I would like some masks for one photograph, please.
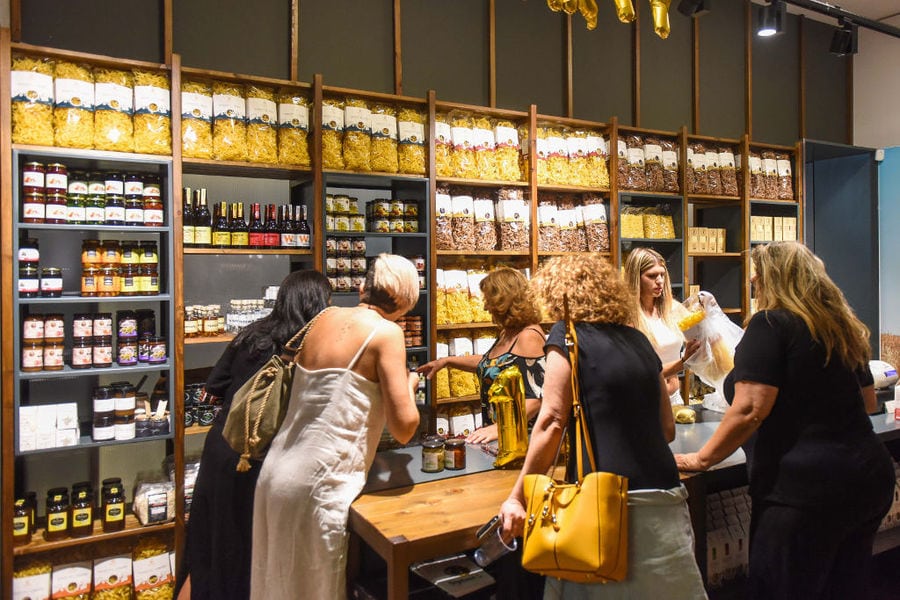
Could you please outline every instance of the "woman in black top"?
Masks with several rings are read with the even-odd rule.
[[[551,318],[562,319],[564,294],[578,334],[580,388],[597,469],[629,477],[629,571],[625,582],[587,585],[547,577],[544,598],[655,598],[661,593],[668,598],[706,598],[693,553],[693,539],[686,499],[668,443],[674,438],[674,421],[660,360],[645,334],[631,326],[635,318],[628,290],[616,271],[606,260],[594,255],[556,257],[543,265],[532,281],[532,287]],[[566,345],[564,321],[555,323],[546,343],[547,361],[543,399],[520,478],[500,510],[505,540],[523,533],[526,515],[523,490],[524,474],[546,472],[550,467],[572,410],[571,369]],[[570,455],[569,471],[574,471],[575,455]]]
[[[892,500],[894,477],[890,455],[873,432],[867,413],[875,408],[873,380],[869,367],[868,331],[828,275],[821,260],[799,242],[784,242],[755,247],[751,257],[759,312],[752,316],[735,354],[735,367],[725,381],[725,397],[732,403],[715,433],[699,452],[675,456],[682,470],[705,470],[721,461],[756,434],[747,454],[752,505],[749,574],[752,599],[867,598],[867,574],[875,533]]]
[[[206,394],[222,397],[222,407],[206,437],[194,490],[183,559],[179,573],[180,599],[245,599],[249,596],[252,537],[253,497],[261,462],[252,461],[250,472],[236,472],[239,456],[222,437],[222,430],[234,393],[261,368],[272,355],[281,353],[286,343],[314,316],[330,303],[331,287],[326,277],[317,271],[304,270],[291,273],[281,283],[272,313],[244,328],[228,346],[210,374],[205,386]]]

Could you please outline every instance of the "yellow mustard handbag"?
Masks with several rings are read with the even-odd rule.
[[[572,451],[576,452],[578,479],[575,483],[559,482],[544,474],[528,474],[524,478],[527,517],[523,537],[522,565],[526,570],[579,583],[599,583],[624,580],[627,575],[628,533],[628,477],[605,472],[596,472],[593,450],[580,397],[577,371],[578,353],[577,338],[574,323],[569,319],[567,301],[565,307],[566,335],[571,365],[575,442]],[[584,476],[582,460],[582,439],[590,464],[591,472]]]

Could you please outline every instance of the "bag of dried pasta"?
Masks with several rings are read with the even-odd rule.
[[[562,185],[569,185],[572,180],[572,174],[569,161],[568,147],[566,141],[567,133],[568,129],[560,127],[551,127],[546,141],[547,145],[547,159],[549,171],[549,179],[551,184]]]
[[[577,225],[575,211],[571,206],[564,205],[557,208],[557,218],[559,225],[560,251],[565,252],[575,252],[577,243],[576,234]]]
[[[549,138],[551,134],[551,129],[549,126],[539,125],[536,128],[536,175],[538,184],[550,184],[552,181],[552,177],[549,160],[550,147]]]
[[[530,231],[529,227],[530,219],[530,212],[528,204],[524,200],[514,199],[500,200],[496,203],[496,215],[499,226],[499,249],[507,251],[523,251],[529,249]]]
[[[451,158],[453,145],[452,138],[452,130],[450,118],[447,114],[438,113],[435,117],[435,168],[437,177],[450,177],[454,176],[453,162]]]
[[[447,188],[439,188],[436,190],[435,203],[435,225],[434,236],[436,249],[441,250],[454,250],[453,238],[452,215],[453,215],[452,200]]]
[[[671,140],[661,140],[662,153],[663,175],[663,191],[677,194],[680,190],[679,175],[679,165],[677,149],[675,142]]]
[[[631,189],[642,191],[648,190],[645,158],[644,149],[644,143],[642,137],[638,135],[630,135],[626,137],[627,152],[628,178]]]
[[[278,163],[305,166],[310,166],[310,157],[308,141],[308,134],[310,129],[309,112],[309,99],[294,90],[285,88],[278,94]]]
[[[689,193],[698,194],[709,194],[709,183],[707,173],[707,169],[706,150],[704,145],[700,143],[694,143],[689,145],[687,152]]]
[[[55,66],[54,93],[54,140],[56,146],[76,148],[92,148],[94,129],[94,83],[92,71],[88,66],[59,60]]]
[[[469,301],[469,291],[468,279],[466,271],[457,269],[444,270],[445,302],[447,307],[450,323],[456,324],[473,322],[473,316],[470,302]]]
[[[94,147],[103,150],[126,152],[132,152],[134,148],[133,135],[133,80],[131,72],[98,67],[93,69],[95,105],[94,120]]]
[[[13,598],[30,598],[34,600],[49,600],[51,596],[51,577],[52,567],[51,563],[45,560],[36,560],[32,559],[22,564],[17,563],[12,580],[12,590]]]
[[[762,162],[763,198],[768,199],[777,199],[778,178],[777,163],[774,151],[763,151],[761,154]]]
[[[589,186],[591,178],[589,168],[587,138],[587,130],[576,129],[566,131],[566,142],[570,176],[568,184],[580,186]]]
[[[323,168],[330,169],[343,169],[345,165],[343,157],[343,140],[345,124],[344,113],[344,103],[341,99],[329,98],[323,98],[322,105],[322,158]]]
[[[498,180],[498,170],[494,132],[489,118],[482,116],[476,116],[473,120],[473,144],[477,171],[479,179],[490,180]]]
[[[450,397],[449,373],[449,369],[440,369],[433,377],[435,397],[439,399]],[[445,335],[438,335],[435,348],[435,359],[445,358],[449,356],[449,347],[447,339]]]
[[[474,373],[471,373],[450,367],[449,372],[449,379],[450,393],[452,397],[472,396],[479,393],[479,385]],[[465,336],[457,333],[454,337],[450,338],[448,343],[450,356],[463,356],[472,355],[474,351],[474,346],[471,337]]]
[[[595,188],[608,189],[610,184],[609,180],[608,159],[608,145],[607,141],[600,133],[588,130],[586,138],[588,169],[588,177],[586,185]]]
[[[622,209],[621,214],[620,234],[622,238],[644,238],[644,222],[642,213],[639,207],[627,206]]]
[[[646,181],[646,190],[657,192],[664,190],[664,171],[662,161],[662,148],[661,139],[654,137],[647,137],[644,141],[643,150],[644,154]]]
[[[478,251],[491,251],[496,249],[497,241],[497,228],[494,207],[494,201],[483,192],[479,195],[475,195],[473,202],[475,227],[474,235],[475,239],[475,249]]]
[[[172,599],[174,590],[174,577],[172,573],[169,553],[166,545],[160,540],[151,537],[149,538],[141,538],[133,551],[133,565],[135,600],[145,600]]]
[[[751,151],[748,160],[750,195],[753,198],[763,198],[765,186],[763,180],[762,159],[758,152]]]
[[[582,211],[585,227],[587,242],[587,250],[591,252],[606,252],[610,251],[609,232],[607,214],[602,197],[597,196],[585,197]]]
[[[470,305],[472,313],[472,322],[479,323],[488,323],[492,322],[492,318],[491,314],[485,307],[483,294],[480,287],[480,283],[488,274],[483,270],[468,270],[467,273],[469,297]]]
[[[722,191],[720,166],[718,149],[713,145],[706,147],[706,166],[708,193],[712,195],[721,195]]]
[[[626,142],[623,138],[619,138],[616,143],[617,165],[617,182],[620,190],[624,190],[635,189],[631,179],[631,173],[628,162],[628,147]]]
[[[451,221],[453,237],[453,249],[474,251],[476,247],[475,240],[474,201],[472,196],[467,193],[458,193],[451,197],[452,220]]]
[[[94,559],[93,566],[93,593],[92,600],[131,600],[131,593],[133,585],[133,574],[132,557],[130,553],[109,556]]]
[[[580,252],[587,252],[587,240],[585,224],[583,214],[583,210],[581,206],[576,205],[573,209],[574,211],[576,227],[575,234],[573,238],[575,251]]]
[[[731,148],[726,146],[722,146],[718,148],[719,158],[719,165],[721,184],[721,194],[735,197],[739,195],[738,190],[735,159],[735,154]]]
[[[213,81],[213,158],[217,160],[234,161],[247,161],[246,104],[243,85],[234,83]]]
[[[376,172],[397,173],[399,169],[398,158],[398,130],[397,111],[391,106],[384,104],[376,104],[372,107],[371,116],[371,169]]]
[[[54,62],[45,58],[36,58],[16,54],[12,59],[11,80],[11,112],[12,130],[11,139],[13,143],[52,146],[54,142],[53,117],[54,91]]]
[[[475,179],[479,178],[475,156],[474,143],[473,120],[468,113],[461,111],[452,111],[449,116],[451,128],[452,149],[450,157],[452,168],[452,176],[467,179]]]
[[[790,156],[785,153],[776,153],[777,186],[776,184],[777,191],[776,194],[778,199],[785,200],[793,200],[794,196],[793,189],[793,185]]]
[[[268,87],[251,84],[246,87],[247,135],[247,160],[252,162],[277,163],[277,133],[276,129],[277,109],[274,90]]]
[[[426,171],[426,149],[427,137],[425,125],[426,121],[426,114],[411,108],[403,107],[398,110],[397,117],[397,123],[399,142],[397,150],[398,160],[398,169],[400,173],[418,175],[424,175]]]
[[[344,169],[363,171],[371,171],[371,143],[372,139],[371,120],[372,114],[368,103],[364,99],[349,97],[344,99],[344,120],[343,151]]]
[[[62,564],[54,564],[51,579],[54,600],[90,600],[93,580],[92,560],[77,560]],[[69,561],[73,558],[66,557]]]
[[[538,225],[538,250],[542,252],[557,252],[562,250],[562,246],[560,238],[560,231],[558,219],[558,210],[555,204],[542,198],[539,202],[537,211]]]
[[[171,154],[171,114],[170,85],[167,76],[162,73],[143,70],[133,70],[134,94],[134,149],[136,153],[157,154]]]
[[[435,285],[436,325],[450,324],[449,311],[446,302],[446,289],[444,279],[444,269],[435,269]]]
[[[532,168],[531,163],[531,155],[532,151],[529,127],[523,123],[517,129],[520,149],[519,160],[519,167],[521,175],[520,181],[527,181]]]
[[[212,119],[213,111],[212,88],[207,82],[183,80],[181,88],[181,102],[182,112],[181,123],[182,155],[186,157],[206,159],[212,158]]]
[[[523,178],[520,166],[520,143],[517,129],[513,122],[502,119],[497,119],[492,122],[495,145],[495,155],[497,170],[497,179],[503,181],[519,181]]]

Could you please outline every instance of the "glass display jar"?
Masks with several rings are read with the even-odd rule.
[[[22,223],[37,224],[45,223],[46,211],[46,199],[44,193],[40,192],[27,192],[22,194],[22,208],[21,219]]]
[[[44,335],[44,341],[50,343],[62,343],[64,339],[64,318],[62,314],[47,314],[43,316],[44,323],[43,327]]]
[[[45,511],[47,523],[44,535],[46,541],[56,541],[68,537],[69,533],[69,498],[68,489],[62,487],[48,489],[45,507]]]
[[[93,345],[91,337],[78,337],[73,339],[71,365],[72,369],[82,369],[91,368],[93,363]]]
[[[33,372],[38,372],[43,370],[43,342],[34,340],[24,340],[22,343],[21,371],[26,373]]]
[[[90,489],[89,484],[78,486],[77,490],[73,485],[73,494],[70,515],[70,530],[72,537],[85,537],[93,534],[93,521],[94,517],[93,512],[93,491]]]
[[[59,163],[51,163],[46,165],[45,170],[45,187],[48,192],[57,191],[65,194],[68,190],[68,171],[66,165]]]
[[[85,297],[95,297],[98,295],[100,280],[101,275],[102,277],[102,269],[98,266],[90,265],[82,268],[81,285],[81,295]]]
[[[43,349],[43,371],[60,371],[64,369],[64,347],[62,342],[52,342],[50,343],[45,343]]]
[[[104,480],[102,491],[102,508],[101,506],[102,529],[106,533],[121,531],[125,528],[125,494],[121,482],[118,478]]]
[[[96,239],[87,239],[82,242],[82,247],[81,260],[82,266],[91,265],[99,265],[103,263],[103,255],[100,241]]]
[[[43,194],[45,190],[45,168],[43,164],[39,162],[27,162],[23,165],[22,176],[22,189],[25,194],[34,192]]]
[[[445,466],[445,455],[444,442],[440,437],[432,436],[423,441],[422,446],[422,472],[433,473],[442,471]]]
[[[92,368],[107,368],[112,366],[113,357],[112,340],[110,336],[94,337],[92,353]]]
[[[44,223],[51,224],[67,224],[68,202],[66,192],[54,191],[50,191],[45,195],[44,210]]]
[[[93,317],[92,325],[93,335],[97,337],[112,336],[112,313],[95,313]]]
[[[31,315],[27,315],[23,320],[23,331],[22,340],[30,342],[43,342],[44,338],[44,315],[36,314]]]
[[[445,468],[449,470],[461,470],[466,468],[466,444],[464,439],[458,438],[452,438],[445,441]]]
[[[40,290],[40,280],[38,268],[29,264],[19,265],[18,286],[19,298],[34,298],[39,296]]]
[[[61,297],[63,289],[63,281],[61,268],[56,267],[45,267],[41,269],[40,288],[40,297]]]
[[[30,524],[30,511],[25,498],[19,498],[15,500],[13,514],[12,538],[14,546],[24,545],[30,543],[32,538],[32,534]]]

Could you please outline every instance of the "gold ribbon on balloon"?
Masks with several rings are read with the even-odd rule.
[[[650,0],[651,10],[651,14],[654,26],[655,33],[662,39],[667,39],[670,32],[670,26],[668,12],[670,0]]]

